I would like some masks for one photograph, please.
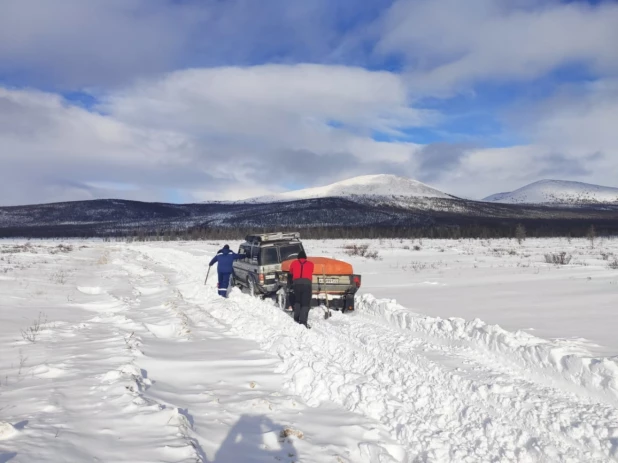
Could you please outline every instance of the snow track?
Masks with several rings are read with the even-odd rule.
[[[344,463],[392,461],[379,456],[390,453],[385,448],[401,453],[400,446],[376,420],[352,413],[330,402],[314,409],[284,388],[284,376],[275,372],[280,359],[261,350],[255,342],[230,335],[229,323],[210,314],[209,308],[224,301],[211,292],[207,302],[185,298],[187,286],[203,290],[201,274],[199,284],[183,278],[183,273],[148,257],[142,250],[121,246],[87,246],[52,260],[48,257],[51,246],[37,245],[36,252],[20,254],[19,267],[0,291],[0,361],[0,462],[112,461],[116,462],[287,463]],[[34,340],[19,339],[20,327],[44,310],[44,321]],[[183,253],[172,253],[170,257],[185,257]]]
[[[616,407],[614,363],[606,362],[601,372],[598,362],[587,362],[591,367],[574,376],[568,362],[576,362],[574,357],[556,357],[555,352],[528,336],[525,347],[513,333],[489,329],[474,322],[470,325],[418,316],[368,297],[360,301],[357,313],[344,316],[337,313],[327,322],[321,318],[321,309],[312,310],[310,321],[314,329],[306,331],[268,301],[258,301],[234,289],[229,300],[217,299],[213,287],[204,287],[201,281],[205,259],[176,249],[135,246],[135,250],[146,254],[159,264],[170,268],[175,276],[171,280],[183,297],[225,325],[232,334],[258,342],[262,348],[280,357],[278,371],[286,375],[288,388],[315,407],[323,401],[332,401],[352,411],[380,421],[405,450],[405,454],[395,446],[374,446],[366,452],[377,462],[401,461],[456,462],[498,461],[595,462],[618,461],[618,411]]]
[[[254,463],[277,461],[288,463],[533,462],[618,462],[618,396],[616,358],[594,358],[576,343],[551,341],[485,324],[479,320],[442,319],[416,314],[392,301],[364,295],[357,299],[357,312],[324,320],[321,307],[310,312],[311,331],[299,326],[271,302],[254,299],[235,289],[228,300],[217,296],[214,277],[206,287],[202,282],[209,256],[201,243],[161,243],[153,244],[84,246],[62,255],[53,254],[54,247],[39,244],[18,255],[8,254],[13,268],[0,284],[0,461],[28,462],[83,461]],[[48,317],[33,343],[18,335],[41,311]]]

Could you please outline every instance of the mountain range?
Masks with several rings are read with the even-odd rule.
[[[184,230],[192,228],[209,229],[268,229],[326,227],[372,227],[377,228],[479,226],[505,229],[521,222],[534,229],[581,227],[594,223],[605,229],[618,230],[618,189],[563,181],[541,181],[512,192],[493,195],[482,201],[466,200],[443,192],[417,181],[392,175],[373,175],[354,178],[323,187],[306,189],[232,202],[217,202],[194,204],[169,204],[110,199],[23,206],[0,207],[0,236],[96,236],[127,233],[140,229],[149,232],[173,229]]]

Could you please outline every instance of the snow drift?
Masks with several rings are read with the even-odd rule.
[[[596,358],[586,355],[584,350],[575,345],[562,344],[538,338],[522,331],[510,332],[497,325],[489,325],[478,319],[469,321],[459,318],[442,319],[416,314],[392,301],[375,299],[372,295],[367,294],[360,297],[356,304],[359,311],[383,318],[395,327],[411,331],[421,337],[468,344],[483,348],[499,363],[516,364],[535,374],[544,376],[549,379],[565,379],[575,387],[566,387],[577,393],[579,388],[588,396],[592,390],[599,399],[618,405],[618,358]]]

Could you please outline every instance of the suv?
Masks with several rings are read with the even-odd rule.
[[[273,296],[279,288],[276,278],[276,272],[280,271],[282,262],[296,257],[300,251],[304,250],[299,233],[284,233],[280,232],[246,236],[245,242],[241,244],[238,253],[246,258],[237,260],[233,264],[233,278],[232,285],[247,289],[251,295]]]

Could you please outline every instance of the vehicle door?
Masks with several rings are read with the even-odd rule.
[[[249,250],[249,256],[247,260],[248,264],[247,271],[248,269],[247,282],[249,278],[254,278],[257,283],[258,278],[259,268],[258,258],[260,251],[260,247],[258,243],[254,243],[250,246]]]
[[[250,267],[250,257],[251,249],[249,245],[244,244],[240,246],[238,253],[241,255],[245,256],[244,259],[240,259],[234,262],[233,266],[235,278],[242,283],[246,285],[247,281],[248,274]]]
[[[278,246],[271,245],[262,247],[259,257],[259,272],[264,274],[264,281],[265,285],[272,285],[276,284],[276,277],[275,272],[281,270],[281,261]]]

